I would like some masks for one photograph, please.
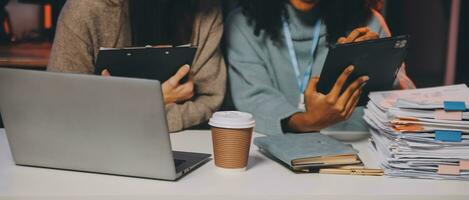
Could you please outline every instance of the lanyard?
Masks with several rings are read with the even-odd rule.
[[[305,90],[309,80],[312,72],[313,62],[314,61],[311,61],[306,71],[304,72],[303,77],[301,77],[300,72],[299,65],[296,54],[295,49],[294,51],[293,41],[289,27],[288,23],[284,19],[283,21],[283,29],[286,42],[288,50],[290,55],[291,61],[295,74],[300,92],[303,94]],[[320,30],[321,20],[318,20],[315,25],[315,29],[313,33],[313,38],[311,52],[311,57],[313,58],[315,51],[317,48],[319,40],[320,34]]]

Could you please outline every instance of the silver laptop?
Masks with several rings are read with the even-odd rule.
[[[67,74],[24,70],[0,69],[0,109],[13,157],[17,165],[33,166],[138,177],[169,180],[174,180],[210,159],[210,155],[206,154],[172,151],[166,120],[166,115],[159,81],[87,75]]]

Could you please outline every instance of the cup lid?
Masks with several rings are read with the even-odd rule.
[[[209,121],[209,125],[214,126],[212,127],[227,128],[241,129],[244,128],[251,128],[255,126],[255,122],[254,118],[251,114],[243,112],[235,111],[220,111],[222,112],[217,112],[213,114]]]

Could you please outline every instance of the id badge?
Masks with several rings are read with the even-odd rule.
[[[305,98],[303,92],[300,97],[300,100],[298,105],[298,109],[302,110],[303,112],[306,111],[305,102]]]

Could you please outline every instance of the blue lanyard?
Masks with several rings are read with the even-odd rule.
[[[296,53],[294,49],[293,41],[289,27],[288,23],[284,19],[283,21],[283,29],[286,42],[288,50],[290,55],[291,61],[295,74],[300,92],[304,93],[305,90],[310,78],[312,72],[313,62],[314,61],[311,61],[307,69],[303,75],[303,77],[301,77],[300,73],[299,64],[297,59]],[[311,52],[311,58],[314,58],[313,57],[318,45],[320,34],[320,30],[321,20],[317,20],[314,30],[313,37]]]

